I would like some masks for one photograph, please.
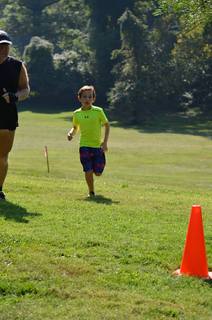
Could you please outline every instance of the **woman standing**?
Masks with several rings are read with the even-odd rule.
[[[26,68],[22,61],[16,59],[10,56],[9,57],[10,46],[12,42],[8,34],[4,31],[0,29],[0,200],[5,200],[5,195],[3,191],[3,185],[7,174],[8,166],[8,155],[12,148],[15,134],[16,127],[18,126],[18,116],[16,104],[19,101],[26,99],[29,95],[30,90],[28,76]]]

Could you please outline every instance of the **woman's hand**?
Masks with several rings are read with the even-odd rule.
[[[19,99],[18,98],[14,93],[8,92],[7,91],[4,87],[3,90],[4,94],[2,96],[5,100],[8,104],[9,103],[15,102]]]

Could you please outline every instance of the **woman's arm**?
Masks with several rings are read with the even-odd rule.
[[[8,103],[25,100],[29,95],[30,89],[29,84],[29,80],[26,68],[22,62],[22,65],[19,78],[18,87],[18,91],[15,93],[11,92],[7,92],[7,91],[4,87],[3,90],[4,94],[2,96],[5,100]]]
[[[18,86],[18,90],[15,94],[17,97],[19,101],[25,100],[29,95],[30,92],[29,81],[27,70],[24,64],[22,62],[22,65],[20,73]]]

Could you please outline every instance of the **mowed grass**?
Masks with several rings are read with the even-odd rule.
[[[210,136],[212,123],[203,124],[196,129],[196,125],[185,128],[182,122],[174,123],[176,130],[168,130],[168,124],[161,122],[155,126],[138,129],[129,129],[112,126],[106,167],[103,177],[96,179],[97,200],[91,201],[86,198],[87,190],[78,157],[78,136],[71,143],[66,140],[66,134],[71,124],[71,112],[52,114],[33,113],[29,112],[20,112],[20,126],[17,130],[15,144],[10,157],[10,167],[5,186],[8,202],[0,204],[0,320],[47,320],[145,319],[190,319],[194,320],[212,319],[212,288],[210,282],[191,277],[176,277],[171,274],[180,266],[192,204],[200,204],[202,208],[206,246],[209,269],[212,270],[212,142]],[[49,149],[50,174],[48,174],[44,152],[45,144]]]

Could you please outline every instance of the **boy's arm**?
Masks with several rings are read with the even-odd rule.
[[[73,126],[70,130],[67,135],[67,138],[70,142],[72,140],[74,136],[77,132],[78,131],[78,127],[75,125],[73,125]]]
[[[107,144],[109,136],[110,129],[110,125],[109,122],[107,122],[104,124],[105,130],[104,135],[104,139],[101,145],[101,146],[103,150],[103,151],[107,151],[108,149]]]

